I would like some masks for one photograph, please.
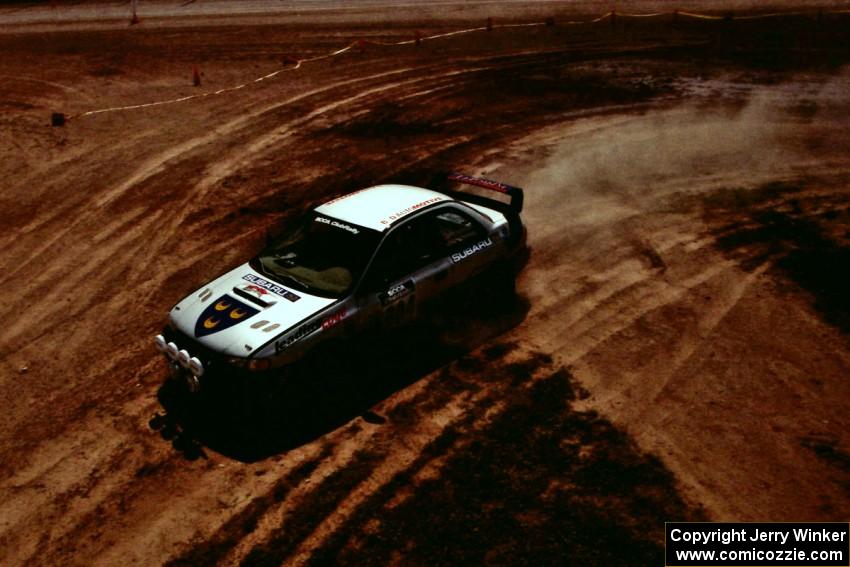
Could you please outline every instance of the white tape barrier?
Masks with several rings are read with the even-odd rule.
[[[494,25],[488,20],[489,25],[424,36],[417,36],[413,39],[390,42],[363,39],[355,41],[344,47],[323,55],[293,60],[293,66],[277,70],[245,83],[212,91],[165,100],[93,110],[67,116],[66,120],[110,112],[131,110],[178,103],[233,92],[244,88],[252,84],[271,79],[282,73],[300,69],[302,64],[331,58],[345,53],[355,48],[367,45],[394,46],[417,44],[421,42],[452,37],[465,34],[498,29],[549,26],[555,25],[553,19],[543,22],[500,24]],[[610,11],[590,20],[559,21],[557,25],[584,25],[598,23],[610,18],[652,18],[664,16],[683,17],[708,20],[728,20],[730,16],[706,14],[676,10],[672,12],[634,13],[624,13]],[[779,17],[811,15],[811,12],[779,12],[764,14],[733,16],[734,20],[748,20]],[[818,14],[850,14],[850,10],[833,10],[831,11],[819,11]]]

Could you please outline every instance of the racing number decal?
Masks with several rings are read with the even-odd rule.
[[[383,316],[385,324],[389,325],[393,325],[401,323],[412,315],[415,305],[414,301],[415,291],[415,283],[411,280],[393,286],[383,293],[379,294],[380,301],[383,308]]]

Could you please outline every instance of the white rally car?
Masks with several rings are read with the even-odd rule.
[[[480,274],[474,281],[508,277],[511,283],[527,257],[524,227],[520,219],[523,200],[523,190],[502,183],[451,173],[447,180],[503,193],[503,200],[477,193],[433,190],[403,185],[379,185],[331,200],[309,212],[250,261],[218,277],[183,299],[170,310],[168,326],[155,339],[157,348],[165,355],[174,376],[185,380],[190,391],[198,391],[210,373],[237,370],[262,371],[291,364],[325,341],[359,335],[366,331],[391,328],[414,319],[430,301]]]

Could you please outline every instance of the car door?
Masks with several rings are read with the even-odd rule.
[[[369,302],[376,306],[375,316],[379,318],[383,327],[393,327],[411,320],[417,316],[424,304],[444,291],[462,281],[480,266],[479,258],[470,258],[474,254],[466,249],[479,243],[486,232],[480,224],[456,207],[441,207],[416,216],[393,228],[385,238],[366,277],[366,289],[374,298]]]
[[[361,299],[381,327],[394,327],[414,319],[423,303],[438,292],[447,279],[450,262],[443,243],[434,229],[433,214],[422,214],[394,226],[384,239],[365,277]]]
[[[495,241],[489,234],[487,229],[467,211],[456,205],[434,211],[434,228],[443,244],[443,255],[449,259],[445,286],[450,287],[464,283],[478,273],[487,268],[492,262],[492,254],[496,252]]]

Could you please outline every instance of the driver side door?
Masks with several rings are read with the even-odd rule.
[[[434,223],[435,215],[430,212],[417,216],[392,229],[385,238],[365,278],[366,301],[374,308],[372,315],[381,322],[378,326],[388,328],[399,326],[416,318],[423,303],[440,292],[448,283],[448,277],[451,264],[444,242]]]

